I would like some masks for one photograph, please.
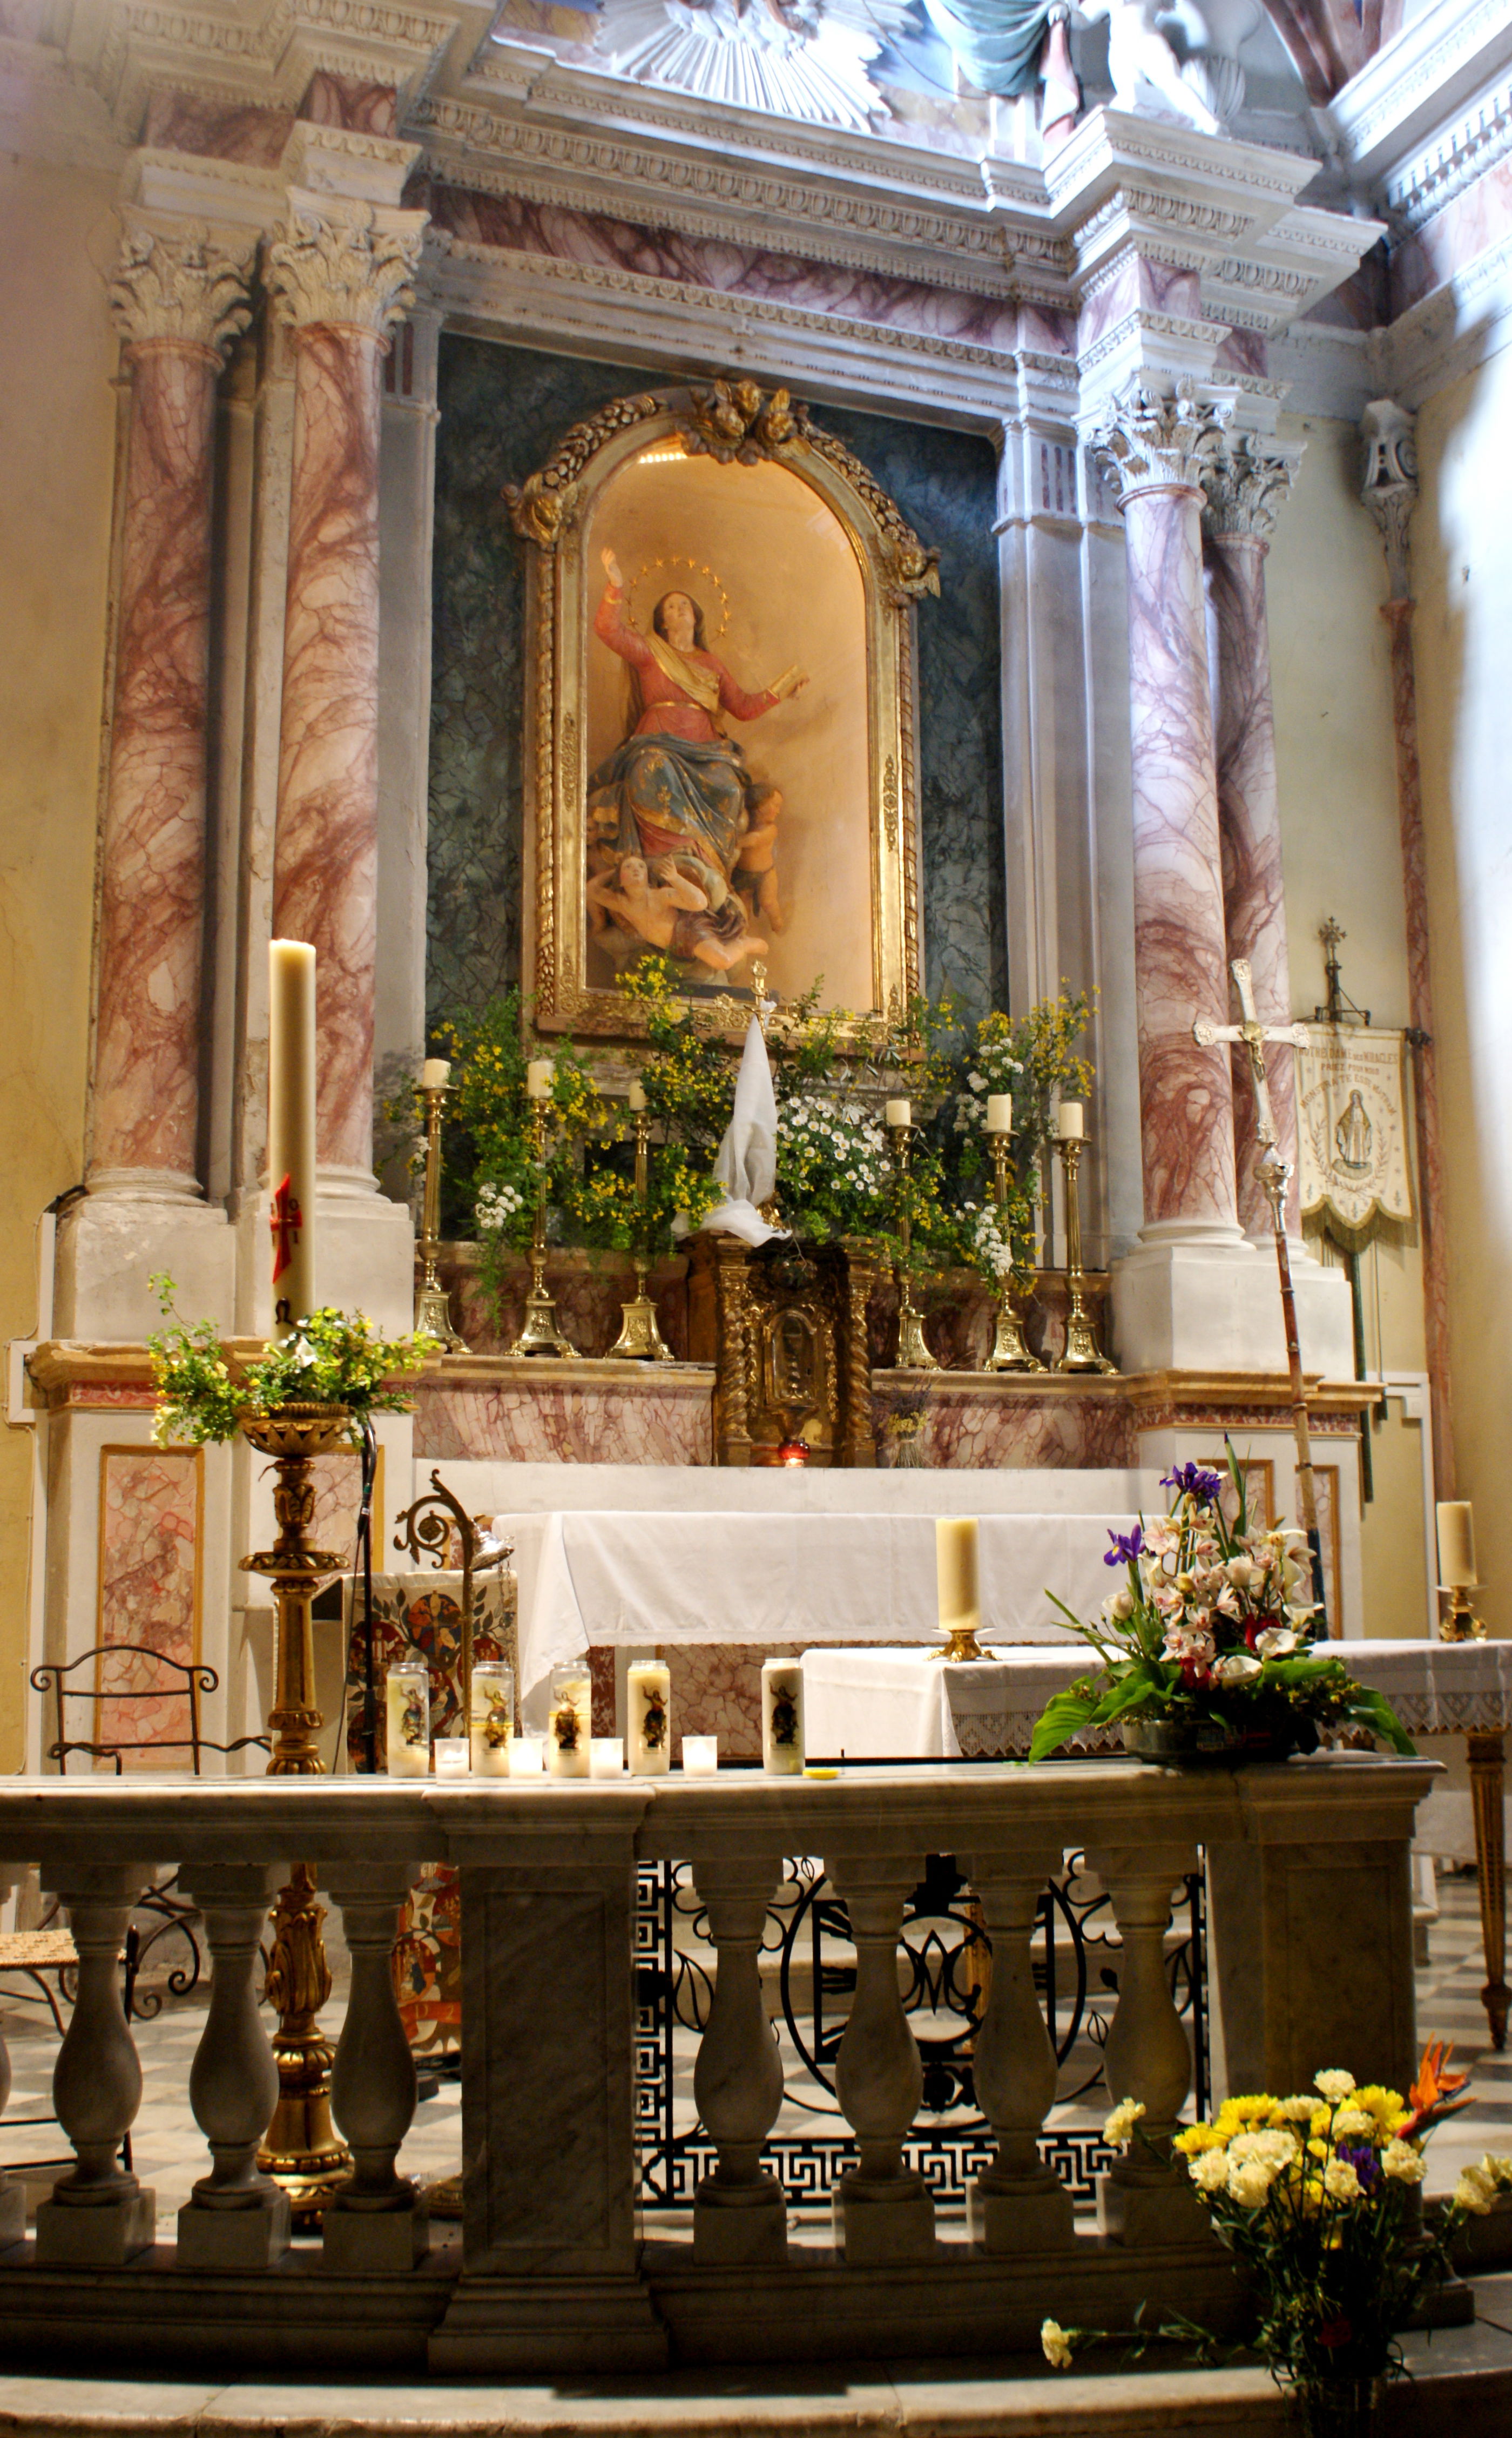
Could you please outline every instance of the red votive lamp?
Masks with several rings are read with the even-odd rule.
[[[778,1450],[778,1463],[786,1466],[805,1466],[809,1460],[810,1451],[807,1443],[800,1439],[782,1441]]]

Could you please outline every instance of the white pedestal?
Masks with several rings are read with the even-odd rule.
[[[410,1210],[374,1190],[360,1191],[343,1181],[328,1192],[323,1175],[317,1196],[316,1297],[319,1303],[364,1313],[381,1330],[392,1336],[413,1329],[414,1298],[414,1234]],[[242,1332],[267,1335],[273,1322],[266,1204],[261,1193],[245,1201],[236,1227],[239,1246],[237,1319]]]
[[[1289,1367],[1275,1249],[1251,1244],[1236,1228],[1227,1232],[1169,1221],[1145,1229],[1136,1248],[1112,1268],[1114,1346],[1119,1366],[1125,1372],[1228,1370],[1284,1373]],[[1308,1372],[1330,1379],[1351,1379],[1354,1369],[1352,1309],[1347,1280],[1342,1271],[1325,1269],[1293,1240],[1291,1257],[1303,1361]]]
[[[209,1316],[229,1331],[234,1322],[237,1245],[223,1210],[191,1198],[116,1192],[90,1196],[71,1208],[60,1221],[57,1240],[54,1334],[63,1339],[138,1342],[164,1326],[164,1316],[149,1281],[165,1270],[175,1281],[177,1309],[187,1322]]]
[[[273,2267],[290,2249],[291,2230],[289,2196],[280,2191],[268,2195],[255,2206],[233,2210],[214,2208],[191,2202],[180,2208],[177,2220],[177,2265],[182,2269],[255,2270]]]
[[[328,2270],[354,2275],[404,2273],[419,2266],[429,2246],[428,2214],[424,2202],[419,2200],[398,2210],[370,2211],[341,2207],[339,2201],[327,2206],[324,2217],[322,2266]]]
[[[156,2223],[155,2192],[140,2187],[133,2192],[102,2203],[74,2205],[50,2199],[39,2205],[36,2219],[36,2260],[39,2268],[116,2268],[154,2244]]]

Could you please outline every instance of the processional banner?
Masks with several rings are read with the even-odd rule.
[[[1295,1052],[1299,1127],[1299,1192],[1303,1215],[1317,1218],[1345,1249],[1359,1250],[1385,1227],[1401,1233],[1414,1228],[1415,1210],[1408,1147],[1406,1034],[1400,1031],[1315,1024],[1307,1028],[1310,1041]]]

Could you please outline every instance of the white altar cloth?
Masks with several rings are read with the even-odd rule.
[[[938,1491],[927,1511],[806,1512],[796,1504],[677,1511],[637,1509],[496,1514],[495,1529],[514,1540],[519,1581],[520,1693],[527,1719],[543,1718],[551,1669],[592,1645],[741,1644],[928,1641],[938,1638],[933,1511],[980,1513],[980,1577],[984,1628],[1000,1639],[1078,1642],[1056,1624],[1047,1584],[1081,1612],[1097,1608],[1110,1584],[1102,1560],[1110,1531],[1130,1529],[1134,1510],[1081,1513],[984,1513],[967,1477],[935,1475],[957,1493],[948,1507]],[[869,1476],[870,1497],[879,1503],[898,1476],[884,1473]]]

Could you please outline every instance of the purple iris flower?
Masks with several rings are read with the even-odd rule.
[[[1370,2146],[1342,2142],[1336,2145],[1336,2157],[1353,2166],[1362,2188],[1368,2192],[1379,2182],[1382,2172],[1378,2155]]]
[[[1142,1526],[1137,1525],[1131,1534],[1109,1533],[1112,1546],[1104,1554],[1103,1563],[1110,1567],[1136,1561],[1144,1552]]]
[[[1202,1505],[1212,1505],[1219,1499],[1222,1487],[1222,1477],[1217,1473],[1202,1467],[1194,1461],[1178,1467],[1162,1478],[1162,1486],[1169,1488],[1177,1493],[1189,1495]]]

